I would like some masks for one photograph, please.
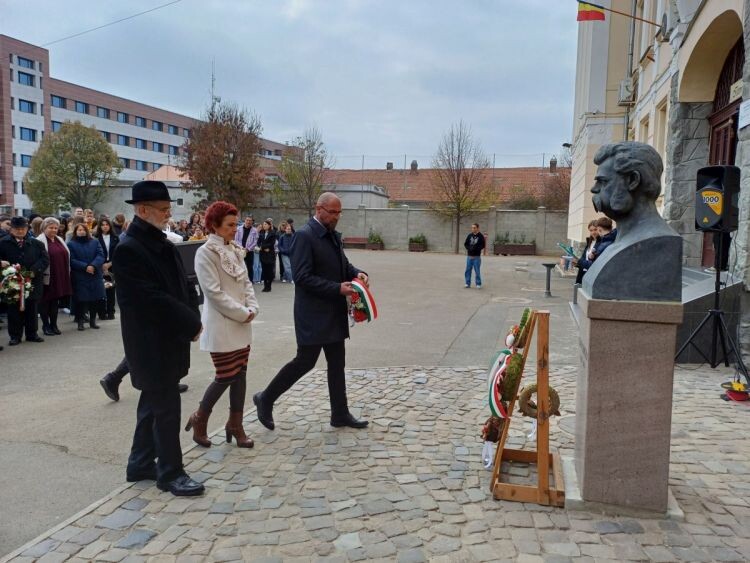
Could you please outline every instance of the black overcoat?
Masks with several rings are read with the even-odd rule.
[[[49,256],[42,242],[34,238],[25,237],[23,248],[19,247],[15,238],[10,235],[0,239],[0,260],[9,262],[11,265],[16,264],[20,264],[22,268],[32,272],[34,276],[32,280],[32,289],[29,295],[29,299],[36,300],[41,299],[43,292],[43,283],[44,273],[49,265]]]
[[[127,229],[127,236],[121,239],[114,256],[113,269],[117,279],[116,292],[119,304],[123,343],[133,385],[137,389],[158,389],[174,385],[189,372],[190,360],[190,343],[202,328],[197,303],[197,295],[189,290],[182,262],[175,247],[159,229],[136,217]]]
[[[319,345],[342,341],[349,337],[348,315],[346,298],[340,294],[340,284],[345,281],[350,281],[361,272],[350,264],[344,253],[340,233],[329,231],[313,218],[307,224],[296,231],[291,248],[291,261],[295,290],[294,314],[296,335],[298,345]]]

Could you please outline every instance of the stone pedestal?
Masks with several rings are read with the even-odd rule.
[[[668,485],[674,360],[676,331],[682,320],[682,304],[673,302],[624,301],[592,299],[583,289],[578,291],[578,303],[580,310],[580,369],[577,383],[575,464],[581,496],[584,502],[630,510],[666,513],[668,505]]]

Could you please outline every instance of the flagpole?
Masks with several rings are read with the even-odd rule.
[[[607,11],[634,19],[654,26],[660,28],[662,24],[636,16],[620,11],[597,4],[593,3],[583,0],[576,0],[580,4],[584,4]]]

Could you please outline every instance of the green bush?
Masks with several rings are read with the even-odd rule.
[[[420,233],[416,235],[409,238],[409,243],[423,244],[427,245],[427,240],[425,235],[422,233]]]
[[[381,234],[378,232],[371,229],[369,232],[368,239],[368,243],[381,244],[383,244],[383,240]]]

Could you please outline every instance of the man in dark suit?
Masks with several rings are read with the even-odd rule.
[[[349,337],[348,311],[346,297],[354,293],[351,280],[356,277],[368,284],[368,275],[350,264],[344,253],[340,234],[334,230],[341,214],[341,201],[334,193],[326,192],[319,197],[316,206],[316,214],[306,225],[296,231],[291,248],[291,259],[295,290],[294,317],[298,349],[296,357],[282,368],[264,391],[254,395],[259,421],[270,430],[274,430],[272,411],[275,401],[314,366],[322,350],[325,354],[328,367],[328,384],[331,408],[331,425],[337,427],[365,428],[369,422],[355,419],[349,411],[346,393],[345,370],[345,339]]]
[[[159,488],[179,496],[193,496],[202,494],[205,487],[191,479],[184,471],[179,437],[181,409],[178,381],[188,373],[190,361],[190,343],[197,340],[202,329],[196,296],[189,290],[182,262],[174,245],[167,240],[163,231],[171,215],[171,200],[166,186],[162,182],[144,181],[132,185],[132,199],[126,202],[134,205],[135,216],[127,231],[128,235],[118,246],[114,260],[117,298],[120,304],[123,343],[133,386],[141,391],[138,407],[136,427],[127,469],[127,481],[155,479]]]
[[[43,243],[32,237],[28,237],[28,222],[26,218],[20,216],[11,218],[9,235],[0,240],[0,267],[4,268],[10,265],[18,264],[33,275],[32,286],[29,296],[25,300],[24,307],[22,311],[19,302],[9,304],[7,311],[8,318],[9,346],[19,345],[25,329],[26,341],[38,343],[45,340],[38,335],[38,303],[42,296],[43,290],[43,275],[49,264],[49,257]]]

